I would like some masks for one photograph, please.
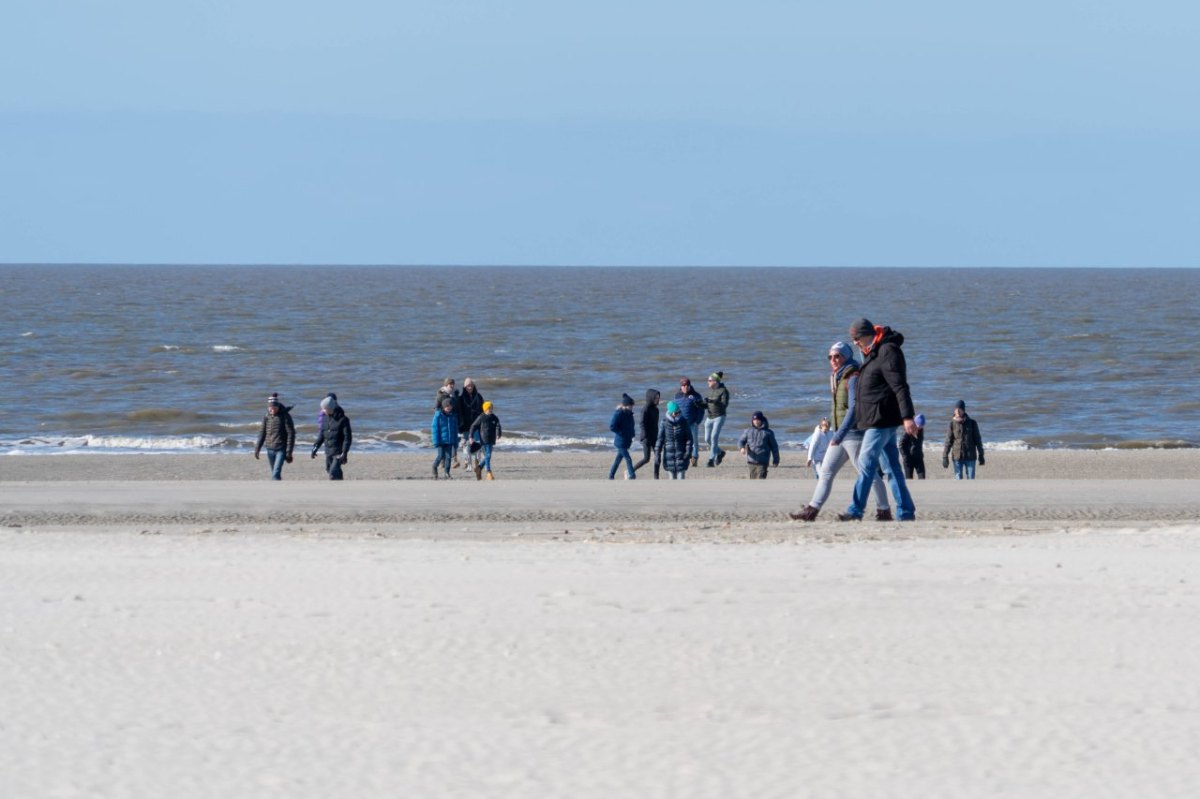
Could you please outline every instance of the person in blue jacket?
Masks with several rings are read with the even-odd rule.
[[[684,419],[687,423],[692,437],[691,466],[698,466],[698,461],[700,434],[700,427],[703,422],[707,405],[706,401],[692,385],[689,378],[684,377],[680,379],[680,388],[674,399]]]
[[[434,414],[431,426],[432,444],[437,450],[437,456],[432,467],[434,480],[438,479],[438,466],[444,464],[445,479],[451,479],[450,471],[456,443],[458,439],[458,415],[455,411],[454,402],[448,397],[442,400],[440,409]]]
[[[614,446],[616,450],[616,455],[608,479],[613,480],[619,465],[624,461],[626,466],[626,479],[637,479],[629,451],[635,436],[635,421],[633,412],[634,400],[627,394],[622,394],[621,403],[614,412],[610,420],[609,428],[614,434]]]

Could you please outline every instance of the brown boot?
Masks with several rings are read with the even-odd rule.
[[[815,521],[820,511],[820,509],[811,505],[807,505],[798,512],[788,513],[793,520],[811,522]]]
[[[890,509],[877,509],[875,519],[877,521],[893,521],[894,519],[893,515]]]

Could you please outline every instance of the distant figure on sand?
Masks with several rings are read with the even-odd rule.
[[[684,417],[678,403],[670,400],[666,406],[666,414],[661,421],[656,442],[656,463],[661,462],[662,469],[670,475],[672,480],[684,480],[691,461],[692,439],[691,428]]]
[[[653,459],[659,429],[660,411],[659,406],[661,394],[657,389],[648,389],[645,394],[646,402],[640,413],[635,413],[636,429],[635,439],[642,444],[643,458],[633,465],[635,472]],[[659,479],[660,469],[659,462],[655,460],[653,471],[653,479]]]
[[[616,409],[610,419],[609,429],[614,435],[613,443],[616,453],[608,479],[613,480],[620,463],[624,461],[626,468],[626,479],[633,480],[636,476],[629,450],[635,435],[635,422],[633,412],[634,400],[627,394],[622,394],[620,405]]]
[[[459,417],[455,410],[455,404],[450,397],[444,397],[439,408],[435,413],[431,422],[431,438],[433,447],[438,451],[432,466],[433,479],[438,479],[439,466],[443,466],[445,478],[450,479],[451,462],[458,439],[458,421]]]
[[[749,466],[749,479],[766,479],[768,474],[768,464],[778,467],[780,458],[777,441],[765,415],[760,411],[755,411],[751,418],[751,426],[744,431],[739,441],[740,452],[744,455]]]
[[[730,397],[730,393],[723,381],[723,372],[717,371],[708,376],[708,392],[705,399],[706,416],[704,422],[704,436],[709,446],[709,457],[705,466],[710,468],[719,465],[726,454],[719,446],[719,437],[725,421]]]
[[[474,381],[470,376],[464,380],[463,388],[459,396],[458,410],[459,414],[459,430],[462,437],[461,447],[466,453],[464,466],[478,472],[480,447],[472,446],[478,441],[473,438],[471,433],[474,423],[483,412],[484,397],[477,391]]]
[[[468,439],[472,441],[477,441],[481,444],[482,456],[474,468],[477,479],[481,479],[486,472],[486,480],[494,480],[491,464],[491,459],[494,447],[502,435],[502,428],[499,418],[493,411],[493,402],[485,401],[482,405],[482,412],[472,425]]]
[[[889,327],[875,325],[865,318],[860,318],[851,324],[849,333],[863,355],[863,364],[859,372],[855,409],[855,426],[865,432],[859,458],[859,475],[850,504],[846,512],[838,516],[839,521],[860,521],[866,509],[867,497],[877,470],[881,468],[887,477],[896,505],[897,519],[902,522],[915,521],[915,506],[907,487],[900,462],[896,438],[899,427],[914,436],[917,432],[914,410],[907,378],[906,361],[901,347],[905,336]]]
[[[952,459],[955,479],[975,479],[976,462],[980,467],[985,464],[984,449],[977,423],[967,415],[964,400],[957,401],[949,427],[943,451],[943,468],[947,468]]]
[[[917,428],[917,432],[915,436],[905,432],[901,438],[899,445],[900,456],[906,480],[917,479],[926,479],[924,460],[924,436],[925,418],[923,414],[917,414],[914,418]]]
[[[674,399],[678,406],[679,410],[687,424],[692,438],[691,461],[692,466],[698,465],[698,451],[700,436],[700,427],[705,414],[705,401],[692,385],[689,378],[683,376],[680,380],[680,387]]]
[[[853,357],[853,349],[845,342],[837,341],[829,348],[828,359],[830,373],[831,413],[833,432],[818,474],[818,480],[810,502],[799,511],[788,514],[792,519],[810,522],[815,521],[823,505],[828,499],[836,476],[847,461],[856,471],[864,433],[855,428],[855,405],[860,364]],[[876,521],[893,520],[886,489],[878,473],[873,476],[872,491],[877,507]]]
[[[260,459],[260,452],[265,446],[273,480],[281,480],[282,464],[292,462],[295,439],[295,426],[290,414],[291,406],[285,407],[280,401],[277,393],[272,393],[268,399],[267,413],[262,421],[254,452],[255,459]]]
[[[804,445],[807,451],[806,466],[813,468],[814,478],[819,478],[820,468],[832,437],[830,429],[830,423],[828,418],[822,418]]]
[[[330,480],[343,480],[343,468],[347,463],[352,441],[352,433],[350,421],[343,409],[331,395],[321,401],[321,408],[325,415],[325,421],[312,448],[311,457],[315,458],[323,444],[325,449],[325,469]]]
[[[452,412],[457,422],[461,420],[462,414],[460,403],[460,395],[456,388],[456,381],[451,376],[444,379],[443,386],[439,389],[435,398],[435,414],[440,413],[445,400],[450,399],[452,406]],[[457,433],[455,439],[451,446],[452,464],[456,469],[459,465]]]

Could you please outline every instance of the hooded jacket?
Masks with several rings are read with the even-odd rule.
[[[269,412],[264,416],[255,448],[256,455],[264,446],[269,450],[284,450],[287,457],[291,457],[293,453],[296,433],[294,423],[290,415],[290,411],[294,406],[284,406],[280,405],[277,413],[273,417]]]
[[[656,443],[659,429],[660,413],[659,406],[655,400],[661,398],[661,392],[649,388],[646,392],[646,403],[641,412],[635,414],[636,428],[636,440],[640,441],[653,448]]]
[[[325,423],[319,434],[313,448],[314,455],[324,443],[326,455],[347,456],[352,444],[352,433],[350,421],[340,405],[335,408],[331,414],[327,414]]]
[[[632,409],[625,406],[620,406],[614,411],[609,423],[609,428],[614,434],[613,445],[627,450],[632,444],[635,433],[635,421]]]
[[[739,448],[746,448],[746,459],[748,464],[779,466],[779,451],[776,439],[764,416],[762,427],[751,426],[744,431],[738,443]]]
[[[660,423],[655,447],[656,459],[661,459],[662,468],[669,472],[686,472],[690,465],[692,437],[690,427],[681,413],[675,415],[664,414]]]
[[[888,327],[877,327],[876,342],[865,355],[857,380],[855,404],[855,427],[860,430],[896,428],[900,426],[905,418],[914,418],[915,412],[907,380],[905,359],[901,347],[904,341],[904,336]]]
[[[440,410],[436,411],[431,422],[431,434],[433,447],[452,446],[456,444],[458,436],[458,417],[452,408],[450,413],[446,413]]]
[[[977,461],[984,464],[984,451],[977,423],[964,412],[963,420],[951,419],[943,451],[943,459],[948,457],[957,461]]]

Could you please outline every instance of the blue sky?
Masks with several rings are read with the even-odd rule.
[[[1200,266],[1194,231],[1200,212],[1200,6],[1182,2],[759,2],[339,2],[212,2],[7,0],[0,15],[0,262],[528,264],[609,265]]]

